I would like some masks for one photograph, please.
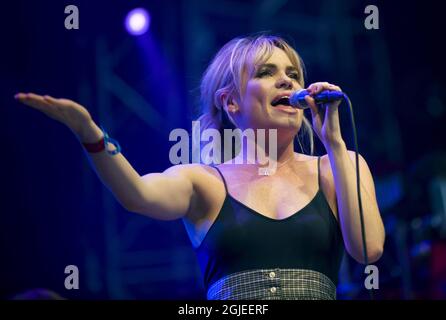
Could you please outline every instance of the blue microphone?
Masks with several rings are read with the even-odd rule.
[[[344,93],[337,91],[330,91],[326,90],[319,93],[313,97],[316,104],[323,103],[328,103],[344,99]],[[296,108],[303,109],[309,108],[304,97],[310,94],[306,89],[301,89],[301,90],[294,92],[291,96],[289,100],[292,107]]]

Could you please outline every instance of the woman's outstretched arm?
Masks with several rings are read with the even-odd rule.
[[[161,173],[151,173],[141,177],[121,153],[111,155],[104,150],[96,153],[88,153],[92,167],[102,182],[112,193],[120,204],[129,211],[139,213],[159,220],[173,220],[185,216],[188,212],[193,195],[194,189],[188,174],[191,166],[174,166]],[[94,143],[103,138],[103,132],[95,123],[86,108],[71,100],[65,99],[58,99],[48,96],[42,96],[30,93],[28,94],[20,93],[15,96],[17,100],[44,113],[48,116],[66,125],[76,136],[81,143]],[[115,149],[114,145],[110,143],[105,147],[110,151]]]

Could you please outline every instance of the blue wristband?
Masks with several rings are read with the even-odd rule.
[[[107,153],[111,155],[115,155],[121,152],[121,147],[118,141],[110,137],[103,127],[101,125],[101,129],[104,135],[104,142]],[[112,143],[116,148],[115,150],[111,151],[110,152],[107,148],[107,144],[108,142]]]

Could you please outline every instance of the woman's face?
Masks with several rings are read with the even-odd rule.
[[[293,92],[302,88],[298,82],[302,76],[296,68],[292,64],[290,60],[284,51],[275,47],[273,53],[269,59],[262,64],[256,66],[252,78],[248,79],[245,90],[240,99],[234,100],[233,103],[228,105],[230,114],[240,129],[244,130],[248,128],[258,129],[257,128],[269,129],[274,128],[278,129],[278,133],[284,129],[297,133],[302,123],[303,111],[290,106],[286,99],[290,97]],[[280,100],[283,96],[284,100]]]

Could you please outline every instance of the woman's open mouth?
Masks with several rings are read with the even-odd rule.
[[[273,108],[281,111],[293,114],[297,113],[297,109],[292,107],[290,103],[289,96],[284,96],[274,100],[271,104]]]

